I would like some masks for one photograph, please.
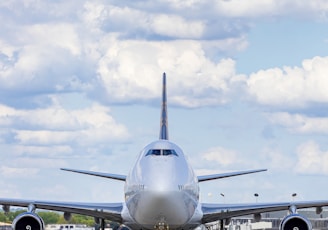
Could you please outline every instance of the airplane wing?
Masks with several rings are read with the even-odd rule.
[[[280,211],[284,210],[288,211],[292,205],[296,209],[308,208],[315,207],[319,208],[319,210],[324,206],[328,206],[328,201],[326,200],[324,201],[314,201],[292,202],[270,203],[263,203],[241,204],[215,204],[203,203],[202,206],[203,215],[202,222],[203,224],[219,220],[235,217],[253,214],[258,214],[267,212]]]
[[[242,171],[232,172],[217,174],[208,175],[198,176],[198,181],[201,182],[211,180],[220,179],[230,177],[243,175],[248,174],[260,172],[267,171],[267,169],[259,169],[257,170],[250,170]]]
[[[32,204],[38,209],[42,209],[49,210],[65,212],[79,214],[110,220],[117,222],[122,222],[121,212],[123,208],[123,203],[96,203],[62,202],[42,201],[30,200],[16,199],[12,199],[0,198],[0,205],[6,206],[10,206],[27,207]]]
[[[105,178],[117,180],[124,181],[126,180],[126,176],[125,175],[115,174],[106,173],[98,172],[83,170],[71,169],[65,168],[61,168],[61,170],[66,171],[77,173],[79,173],[94,176],[103,177]]]

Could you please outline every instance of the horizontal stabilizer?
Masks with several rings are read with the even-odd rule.
[[[110,179],[118,180],[123,181],[127,180],[125,175],[113,174],[98,172],[82,170],[70,169],[65,168],[61,168],[61,170],[68,171],[76,173],[86,174],[88,175],[102,177]]]
[[[218,174],[214,174],[208,175],[198,176],[198,181],[200,182],[212,180],[225,178],[230,177],[243,175],[248,174],[260,172],[267,171],[267,169],[260,169],[256,170],[252,170],[242,171],[226,173]]]

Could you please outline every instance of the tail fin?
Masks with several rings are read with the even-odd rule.
[[[163,73],[162,99],[161,111],[160,126],[160,130],[159,139],[166,140],[168,140],[168,122],[167,117],[168,119],[167,112],[167,103],[166,86],[166,75],[167,74]]]

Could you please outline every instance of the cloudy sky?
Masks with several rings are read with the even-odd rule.
[[[33,199],[110,202],[123,200],[123,183],[60,171],[64,167],[127,174],[139,152],[146,144],[158,138],[162,73],[167,72],[170,140],[178,144],[185,152],[198,175],[247,169],[268,168],[269,172],[209,182],[201,184],[201,200],[209,202],[254,202],[254,192],[259,194],[258,201],[290,201],[292,193],[297,193],[297,200],[327,199],[328,157],[328,2],[324,0],[185,0],[132,1],[82,0],[8,0],[0,3],[0,196]]]

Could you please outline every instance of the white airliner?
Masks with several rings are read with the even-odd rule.
[[[35,213],[35,209],[42,209],[62,211],[67,220],[73,212],[74,213],[92,216],[103,224],[105,220],[115,221],[130,229],[181,229],[185,230],[192,229],[220,220],[222,224],[227,223],[232,217],[253,214],[255,219],[260,219],[261,213],[282,210],[289,210],[289,214],[281,221],[281,230],[307,230],[312,229],[311,223],[304,217],[297,214],[297,208],[316,207],[319,214],[324,206],[328,206],[328,201],[317,201],[270,203],[236,204],[213,204],[201,203],[199,199],[199,183],[210,180],[218,179],[265,171],[266,169],[251,170],[210,175],[197,176],[186,159],[182,149],[168,139],[168,132],[166,90],[166,76],[164,72],[163,79],[162,101],[159,140],[152,142],[142,149],[135,164],[128,175],[121,175],[63,168],[63,170],[118,180],[125,182],[124,196],[126,202],[118,203],[91,203],[59,202],[0,198],[0,202],[3,206],[4,211],[8,211],[11,206],[28,207],[28,211],[16,217],[12,224],[14,230],[44,230],[43,220]]]

